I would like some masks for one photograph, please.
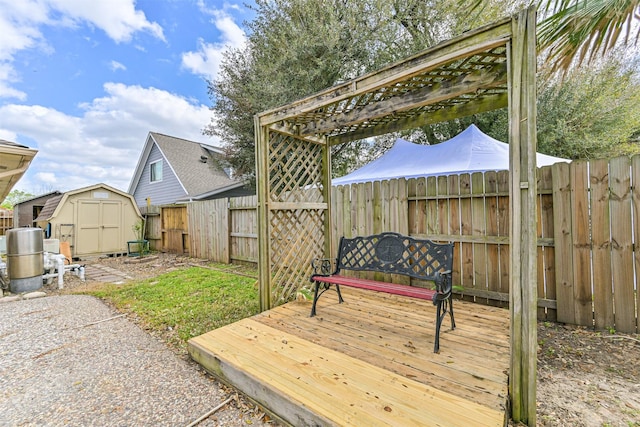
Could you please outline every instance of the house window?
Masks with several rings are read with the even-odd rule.
[[[150,182],[157,182],[162,181],[162,160],[160,160],[150,164]]]

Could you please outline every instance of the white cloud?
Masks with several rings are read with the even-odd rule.
[[[78,116],[68,115],[54,109],[36,105],[30,106],[13,104],[0,106],[0,136],[6,135],[5,139],[26,145],[40,150],[27,172],[15,188],[36,193],[42,189],[56,189],[64,191],[103,182],[126,192],[149,130],[219,146],[218,141],[202,135],[201,131],[211,120],[211,112],[207,106],[191,102],[183,97],[158,89],[107,82],[104,86],[105,96],[81,105],[84,113]]]
[[[161,40],[165,40],[162,27],[158,23],[148,21],[143,11],[135,10],[135,0],[88,1],[84,0],[0,0],[0,97],[25,99],[26,94],[13,88],[10,84],[20,80],[12,66],[16,52],[27,49],[39,48],[46,53],[51,51],[40,29],[44,26],[59,26],[72,27],[86,24],[102,30],[117,43],[130,41],[136,32],[146,32]]]
[[[15,74],[13,67],[7,63],[0,62],[0,98],[7,97],[16,98],[20,100],[26,100],[26,93],[10,87],[7,83],[14,82],[19,80]]]
[[[125,65],[117,61],[113,60],[111,62],[110,60],[109,66],[112,71],[123,70],[123,71],[127,69]]]
[[[56,183],[56,176],[54,173],[48,172],[41,172],[36,174],[35,173],[35,178],[46,186],[55,185]]]
[[[201,37],[198,41],[198,50],[182,53],[182,67],[194,73],[202,76],[213,81],[217,76],[224,51],[230,48],[240,48],[245,44],[246,40],[245,34],[238,24],[235,23],[232,17],[222,10],[202,10],[213,16],[212,22],[220,32],[221,41],[216,43],[211,43],[205,42]],[[203,8],[202,2],[200,5]]]
[[[68,18],[79,23],[86,22],[102,30],[112,39],[117,42],[127,42],[131,40],[133,34],[139,31],[147,32],[159,39],[165,41],[162,27],[158,23],[148,21],[143,11],[135,10],[135,0],[127,0],[91,1],[81,0],[49,0],[51,8],[63,13]]]

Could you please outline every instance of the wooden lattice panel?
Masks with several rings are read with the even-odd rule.
[[[269,176],[270,200],[278,202],[323,202],[322,187],[322,160],[323,152],[321,146],[273,132],[269,148]]]
[[[323,230],[325,215],[325,209],[309,208],[292,209],[285,206],[280,208],[277,203],[291,204],[320,203],[324,202],[323,187],[323,146],[271,131],[270,136],[268,163],[269,167],[269,198],[272,204],[269,214],[270,241],[271,301],[275,305],[289,301],[303,285],[308,283],[311,272],[311,259],[323,256],[324,240]]]
[[[301,210],[281,210],[273,211],[270,218],[271,234],[271,268],[273,280],[272,295],[272,302],[276,305],[289,301],[303,285],[308,284],[312,273],[311,260],[322,256],[324,241],[323,229],[324,217],[324,210]]]
[[[300,128],[303,135],[322,135],[330,137],[401,120],[465,104],[471,101],[477,101],[482,98],[507,93],[506,72],[506,45],[501,45],[484,51],[428,69],[401,81],[392,81],[387,85],[334,102],[312,111],[298,115],[285,121],[289,128]],[[414,94],[416,98],[425,97],[438,90],[446,90],[450,87],[463,87],[466,80],[474,81],[482,79],[494,74],[494,81],[487,81],[477,86],[469,83],[468,90],[453,96],[444,96],[440,100],[424,105],[396,109],[390,114],[385,114],[379,117],[370,114],[366,121],[349,122],[345,119],[343,123],[331,119],[335,116],[356,115],[359,110],[374,110],[376,105],[382,105],[386,102],[394,103],[393,98],[400,98]]]

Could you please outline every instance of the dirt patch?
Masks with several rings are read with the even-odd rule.
[[[640,427],[640,336],[633,334],[611,333],[614,331],[598,332],[586,328],[545,322],[540,322],[538,329],[538,363],[537,408],[538,426],[550,427],[565,426],[604,427]],[[115,269],[136,280],[150,278],[166,272],[195,265],[208,266],[209,262],[183,256],[167,254],[158,254],[140,259],[127,257],[107,257],[84,261],[87,265],[95,264]],[[64,293],[104,286],[103,282],[88,279],[85,283],[70,275],[66,275],[63,291],[48,288],[47,292]],[[240,266],[231,265],[216,268],[251,275],[256,273]]]
[[[538,425],[542,426],[633,427],[640,426],[640,340],[637,334],[633,335],[607,332],[596,332],[583,327],[545,323],[538,324],[538,368],[537,407]]]

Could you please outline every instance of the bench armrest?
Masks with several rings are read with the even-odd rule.
[[[436,277],[435,283],[437,292],[445,299],[449,297],[452,292],[451,274],[451,270],[445,270],[447,271],[437,272]]]
[[[337,258],[314,258],[311,262],[314,272],[311,280],[313,280],[313,276],[322,276],[326,277],[337,273]]]

